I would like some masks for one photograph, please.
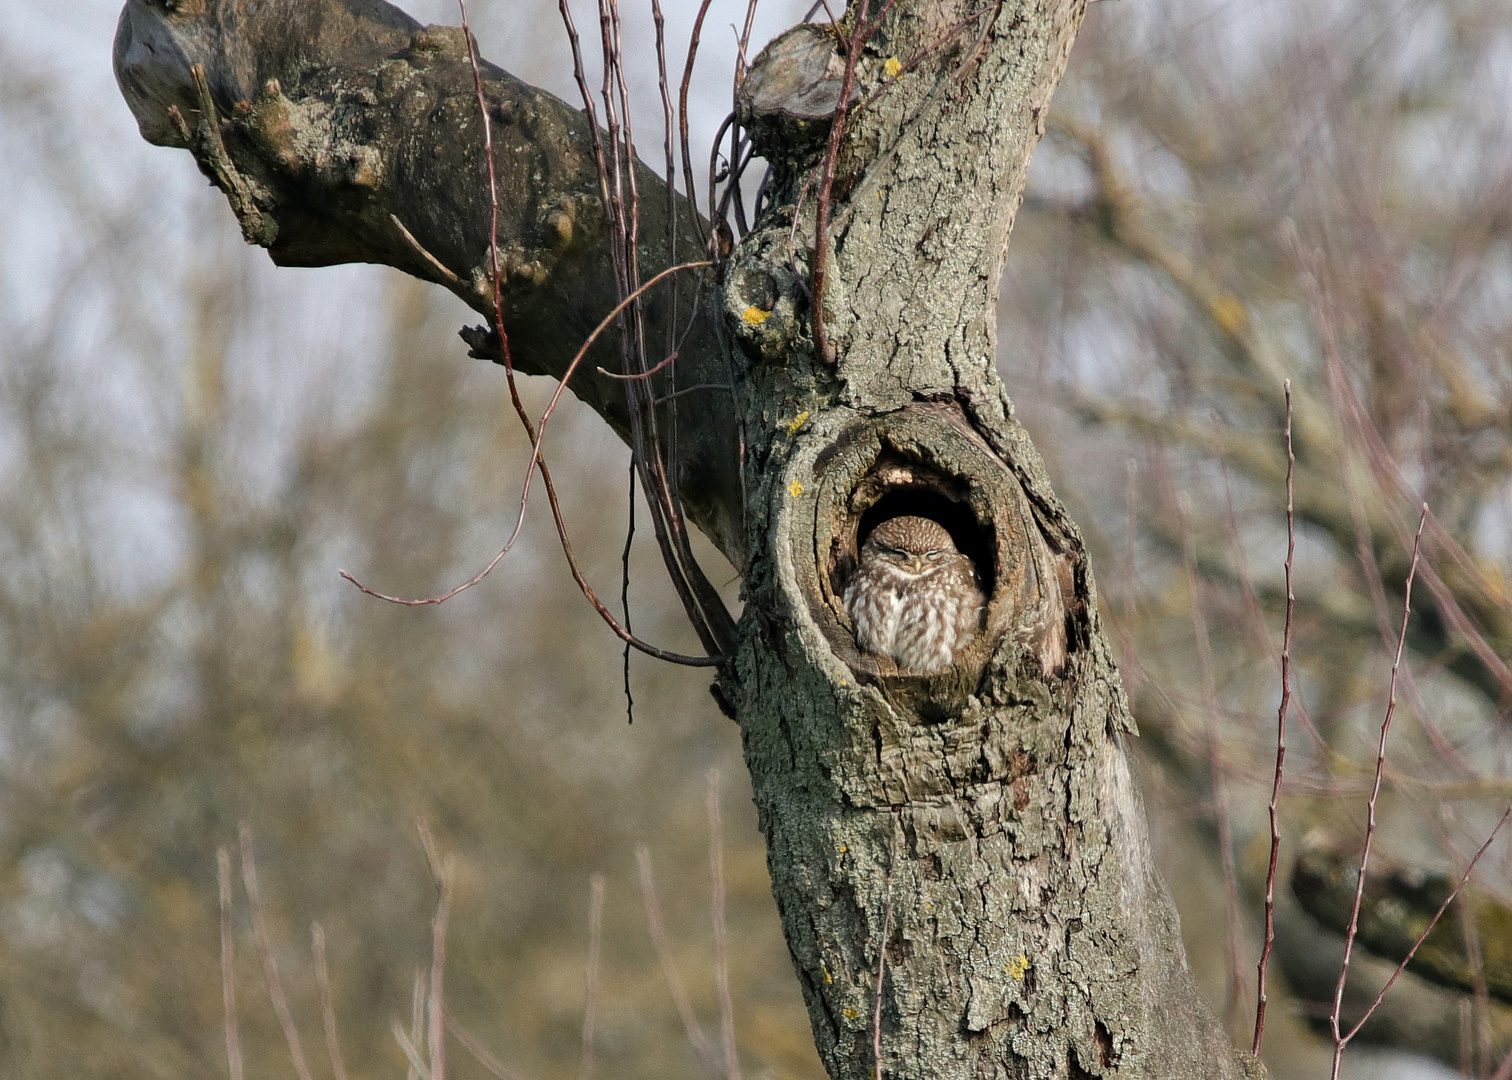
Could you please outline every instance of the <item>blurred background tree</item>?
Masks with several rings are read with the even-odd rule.
[[[0,534],[0,1075],[29,1078],[225,1076],[214,852],[251,826],[279,963],[312,1060],[322,1040],[308,926],[323,924],[350,1075],[395,1077],[408,1068],[388,1026],[410,1017],[415,969],[428,966],[435,894],[415,827],[425,821],[457,863],[447,976],[449,1007],[522,1077],[580,1076],[592,873],[607,880],[591,1046],[598,1076],[707,1076],[662,977],[637,883],[636,845],[649,846],[676,964],[708,1040],[720,1028],[705,795],[713,769],[723,807],[731,995],[742,1068],[755,1077],[821,1076],[775,917],[737,739],[696,672],[633,661],[636,724],[626,725],[618,644],[576,593],[543,513],[489,583],[439,609],[399,610],[360,596],[335,575],[342,568],[388,590],[424,595],[469,576],[510,528],[526,449],[496,369],[466,358],[453,333],[468,315],[450,296],[382,269],[279,271],[240,244],[232,217],[187,158],[143,145],[107,73],[115,2],[87,0],[60,12],[0,1]],[[1235,4],[1214,0],[1132,0],[1094,5],[1036,158],[1003,289],[1002,373],[1090,540],[1140,722],[1143,783],[1163,867],[1182,908],[1190,954],[1238,1040],[1247,1044],[1266,848],[1285,543],[1281,379],[1295,385],[1299,515],[1297,663],[1282,868],[1307,846],[1358,846],[1417,503],[1434,508],[1382,814],[1380,853],[1419,872],[1460,871],[1512,795],[1507,722],[1512,616],[1505,594],[1512,526],[1512,10],[1495,0]],[[1354,1075],[1493,1074],[1512,1043],[1512,1020],[1485,993],[1442,990],[1409,976],[1362,1038],[1392,1051],[1350,1051]],[[1283,889],[1267,1058],[1275,1077],[1326,1076],[1326,1045],[1307,1031],[1326,1015],[1341,948]],[[575,542],[596,585],[613,593],[624,543],[629,455],[594,416],[571,414],[555,459]],[[554,3],[496,3],[473,11],[486,56],[573,100]],[[236,983],[249,1077],[291,1074],[239,899]],[[632,543],[631,611],[646,637],[691,649],[651,545]],[[698,91],[705,146],[726,106],[733,47],[708,48]],[[1478,869],[1475,888],[1494,898],[1512,892],[1512,845],[1500,839]],[[1347,1010],[1369,1000],[1391,965],[1358,958]],[[797,21],[806,5],[771,3],[757,36]],[[631,57],[649,43],[647,13],[628,10]],[[416,18],[456,22],[448,3],[412,0]],[[692,5],[668,5],[671,41],[685,40]],[[648,117],[659,107],[650,63],[638,91]],[[485,1075],[454,1049],[453,1075]]]

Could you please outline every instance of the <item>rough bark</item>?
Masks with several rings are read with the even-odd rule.
[[[815,356],[810,306],[819,156],[827,123],[813,103],[838,100],[836,39],[810,28],[781,39],[756,62],[740,107],[774,169],[771,208],[721,266],[678,362],[686,383],[735,383],[681,410],[678,467],[691,516],[745,573],[745,615],[716,692],[741,725],[779,908],[824,1063],[837,1080],[873,1076],[874,983],[884,955],[880,1068],[892,1078],[1237,1077],[1257,1073],[1199,999],[1185,962],[1175,912],[1154,870],[1122,743],[1133,723],[1097,614],[1096,589],[1083,547],[995,373],[994,298],[1026,167],[1083,11],[1083,0],[1005,0],[999,5],[901,0],[858,58],[856,90],[835,173],[824,319],[835,362]],[[116,61],[122,87],[148,140],[189,147],[238,212],[247,235],[284,264],[381,261],[445,285],[486,312],[488,216],[475,105],[459,33],[419,26],[377,0],[131,0],[123,16]],[[506,324],[522,369],[560,375],[572,351],[615,301],[585,119],[574,109],[490,67],[487,94],[499,126],[507,260]],[[838,596],[868,528],[905,510],[939,518],[977,562],[991,595],[988,631],[953,673],[923,680],[858,653]],[[642,173],[646,268],[673,262],[655,217],[666,188]],[[618,386],[580,376],[573,389],[624,433],[624,397]]]

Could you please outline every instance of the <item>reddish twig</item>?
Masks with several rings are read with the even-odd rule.
[[[1290,656],[1294,608],[1293,575],[1296,533],[1293,495],[1295,460],[1293,444],[1291,383],[1288,378],[1284,383],[1286,406],[1285,438],[1287,451],[1286,504],[1287,528],[1287,554],[1285,564],[1286,608],[1281,657],[1281,697],[1277,718],[1277,746],[1275,770],[1269,807],[1270,845],[1265,894],[1265,936],[1258,968],[1257,1004],[1252,1056],[1259,1057],[1263,1040],[1266,1011],[1268,1001],[1267,986],[1268,967],[1275,940],[1275,910],[1274,889],[1277,873],[1280,839],[1278,808],[1283,779],[1286,744],[1285,723],[1291,696],[1290,679]]]
[[[234,945],[231,922],[232,906],[232,888],[229,853],[223,846],[217,853],[220,912],[221,963],[224,1017],[224,1032],[228,1061],[228,1073],[230,1080],[243,1080],[243,1063],[239,1035],[234,980]]]
[[[719,1075],[721,1071],[706,1037],[698,1022],[689,997],[674,963],[653,881],[650,850],[643,844],[638,846],[636,852],[639,881],[651,936],[670,993],[684,1028],[687,1039],[695,1054],[712,1074]]]
[[[368,596],[404,606],[430,606],[443,603],[487,578],[512,548],[521,533],[534,473],[540,471],[563,551],[576,584],[600,616],[626,644],[658,659],[689,666],[713,666],[720,662],[719,656],[692,657],[663,650],[639,640],[617,621],[588,584],[575,557],[551,476],[540,449],[545,423],[575,369],[599,334],[630,304],[665,275],[700,264],[686,264],[668,269],[625,298],[587,341],[556,390],[539,432],[530,420],[518,392],[508,338],[504,328],[502,310],[502,274],[498,246],[499,205],[491,120],[487,107],[476,41],[470,28],[465,0],[459,0],[474,79],[474,88],[482,118],[490,188],[491,216],[490,247],[495,326],[513,407],[533,444],[517,522],[509,540],[489,564],[466,582],[442,594],[417,600],[388,595],[370,588],[344,570],[340,575]],[[575,70],[584,95],[603,182],[605,171],[602,146],[583,74],[577,40],[564,0],[562,8],[572,42]]]
[[[323,1024],[329,1059],[336,1080],[347,1080],[347,1073],[339,1042],[332,990],[328,971],[325,936],[322,926],[317,922],[312,924],[312,951],[315,963],[317,983],[320,996]]]
[[[726,888],[723,863],[722,826],[718,789],[719,777],[718,770],[711,770],[708,775],[707,810],[710,830],[711,908],[716,950],[716,978],[721,1017],[721,1030],[727,1080],[742,1080],[736,1044],[734,1012],[731,998],[728,941],[725,919]]]
[[[1361,1029],[1382,1002],[1386,994],[1406,969],[1417,952],[1449,907],[1464,889],[1479,862],[1503,827],[1512,815],[1512,805],[1509,805],[1485,841],[1473,856],[1455,887],[1441,903],[1428,925],[1421,933],[1372,1001],[1371,1005],[1343,1038],[1341,1043],[1337,1042],[1332,1077],[1337,1080],[1340,1056],[1343,1048]],[[1333,1018],[1337,1032],[1337,1004]],[[1505,1076],[1498,1070],[1498,1076],[1505,1080]]]
[[[651,516],[652,527],[671,582],[705,651],[715,657],[733,644],[734,623],[722,599],[692,556],[674,471],[667,467],[652,393],[636,381],[626,383],[631,442]],[[611,261],[622,301],[640,289],[638,257],[639,201],[629,103],[619,40],[618,8],[614,0],[600,0],[600,21],[605,74],[603,91],[610,156],[607,162],[600,151],[598,165],[610,226]],[[638,301],[627,308],[621,318],[621,341],[626,373],[644,369],[644,325]],[[564,4],[564,22],[570,37],[576,36]],[[590,99],[584,101],[592,116]],[[578,77],[581,90],[587,81]],[[579,55],[574,43],[575,65]],[[629,201],[623,197],[628,185]]]
[[[1335,1046],[1330,1080],[1337,1080],[1344,1047],[1359,1028],[1358,1023],[1347,1038],[1341,1035],[1340,1014],[1344,989],[1357,932],[1369,857],[1377,824],[1376,809],[1385,767],[1386,744],[1397,699],[1397,683],[1411,610],[1411,593],[1419,562],[1422,531],[1427,517],[1427,505],[1423,504],[1418,529],[1414,539],[1409,570],[1405,583],[1402,621],[1390,678],[1387,707],[1380,731],[1374,780],[1368,804],[1367,825],[1358,873],[1355,894],[1345,940],[1345,949],[1330,1016],[1330,1028]]]
[[[301,1080],[313,1080],[281,981],[273,955],[270,937],[266,923],[266,916],[258,888],[250,827],[244,822],[240,828],[241,863],[243,883],[248,897],[257,949],[263,970],[267,993],[283,1032],[295,1069]]]
[[[679,351],[674,351],[655,366],[643,372],[631,374],[625,374],[612,372],[600,366],[596,369],[598,374],[611,379],[623,381],[646,380],[671,366],[679,357]]]
[[[696,200],[688,120],[688,97],[703,25],[712,0],[702,0],[691,32],[684,72],[679,91],[678,106],[678,118],[686,197],[691,201]],[[710,237],[704,231],[700,217],[695,213],[694,220],[699,229],[701,240],[707,245]],[[708,211],[714,212],[712,204]]]

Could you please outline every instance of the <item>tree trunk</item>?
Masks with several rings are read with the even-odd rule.
[[[856,59],[856,87],[834,169],[822,300],[829,359],[815,345],[811,307],[823,145],[845,51],[829,29],[794,29],[758,57],[741,93],[741,118],[773,166],[767,211],[720,265],[677,360],[682,385],[731,387],[677,397],[675,467],[690,516],[745,574],[745,613],[715,691],[742,728],[778,904],[822,1059],[833,1077],[1035,1077],[1227,1078],[1258,1074],[1200,1000],[1185,962],[1175,911],[1154,870],[1122,743],[1133,722],[1102,630],[1088,558],[995,374],[995,292],[1028,160],[1084,10],[1083,0],[900,0]],[[146,139],[188,148],[231,202],[247,234],[283,265],[384,262],[448,287],[482,313],[492,312],[487,185],[471,70],[460,31],[421,26],[379,0],[129,0],[116,42],[117,75]],[[500,168],[505,323],[519,368],[561,377],[576,348],[616,301],[588,124],[581,112],[488,66],[484,69]],[[990,600],[986,635],[947,675],[915,678],[858,651],[839,598],[868,528],[897,512],[921,512],[944,523],[981,570]],[[663,238],[666,186],[641,170],[642,266],[654,269],[701,256],[688,226],[675,252]],[[624,435],[629,428],[622,386],[580,373],[571,387]],[[660,341],[679,313],[651,294],[647,338]],[[873,1056],[877,972],[883,957],[879,1063]],[[606,342],[582,370],[618,364]]]

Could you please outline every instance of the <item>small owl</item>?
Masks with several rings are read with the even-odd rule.
[[[893,659],[905,672],[930,675],[950,667],[959,651],[979,632],[986,602],[972,561],[958,551],[948,531],[935,521],[914,515],[885,520],[872,531],[861,551],[859,567],[844,594],[844,606],[854,622],[857,642],[868,653]]]

